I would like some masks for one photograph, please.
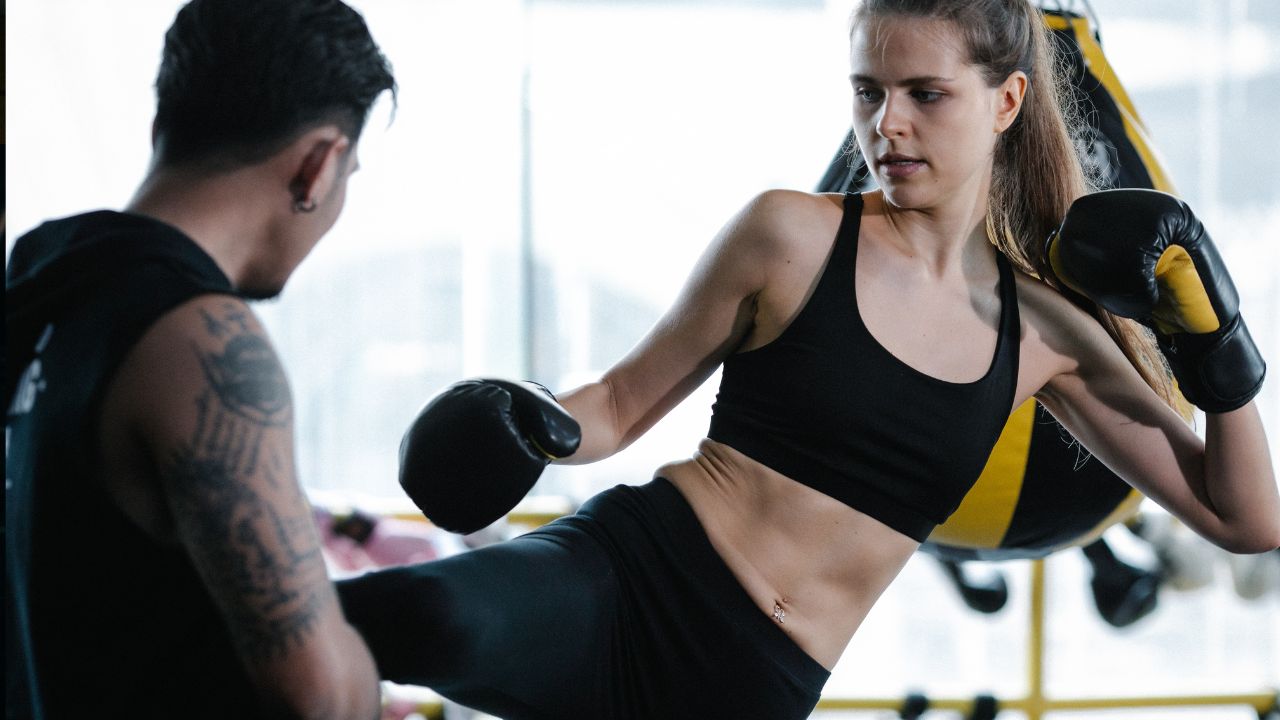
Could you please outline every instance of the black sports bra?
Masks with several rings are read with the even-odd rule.
[[[834,498],[921,542],[946,520],[978,478],[1011,411],[1018,370],[1019,318],[1014,273],[1006,257],[997,253],[1001,307],[998,338],[992,362],[985,376],[971,383],[952,383],[924,374],[905,364],[876,341],[860,319],[855,291],[857,244],[863,203],[860,193],[846,194],[843,217],[833,249],[813,294],[781,336],[764,346],[726,359],[708,436],[730,446],[782,474]]]

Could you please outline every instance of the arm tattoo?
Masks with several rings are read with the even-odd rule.
[[[279,426],[288,422],[290,414],[288,390],[283,371],[265,338],[249,330],[242,311],[230,305],[226,310],[227,319],[220,321],[202,310],[207,329],[214,338],[219,339],[230,335],[221,354],[209,354],[197,350],[206,379],[225,409],[241,416],[255,424],[265,426]]]
[[[324,598],[315,588],[317,582],[326,581],[308,510],[299,496],[296,507],[280,507],[264,499],[246,480],[254,475],[265,479],[270,487],[281,487],[280,472],[289,460],[270,444],[262,445],[266,429],[286,427],[292,412],[284,373],[266,340],[247,326],[243,309],[229,304],[220,319],[204,312],[205,330],[222,345],[219,353],[196,348],[207,385],[195,402],[197,423],[190,440],[174,450],[166,470],[175,491],[175,510],[192,530],[192,542],[202,550],[212,571],[211,582],[236,598],[230,605],[234,633],[245,657],[262,662],[282,657],[313,633]]]

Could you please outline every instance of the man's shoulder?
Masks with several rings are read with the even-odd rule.
[[[86,248],[94,246],[104,238],[130,232],[145,237],[156,229],[145,223],[137,223],[138,217],[110,210],[95,210],[74,215],[48,220],[20,236],[15,243],[6,269],[7,283],[11,285],[38,272],[63,257],[81,252]]]
[[[95,354],[123,352],[160,317],[190,299],[206,294],[229,295],[235,293],[228,279],[207,254],[176,229],[146,217],[110,211],[97,211],[48,222],[24,236],[13,250],[6,287],[6,340],[14,347],[28,347],[47,326],[59,327],[59,338],[80,337],[75,346],[99,347]],[[103,357],[106,366],[115,365],[110,357]]]
[[[168,310],[145,332],[129,352],[112,383],[111,392],[103,411],[113,422],[127,428],[159,457],[192,445],[203,430],[210,430],[210,422],[228,432],[233,426],[246,432],[280,428],[291,434],[292,406],[287,378],[266,331],[250,307],[240,298],[204,293]]]
[[[115,277],[153,261],[188,274],[213,287],[230,289],[230,282],[207,254],[180,230],[158,220],[142,215],[106,210],[98,210],[46,222],[20,237],[14,246],[6,271],[6,290],[21,294],[31,287],[61,291],[64,284]]]
[[[214,293],[196,294],[173,306],[157,317],[138,342],[139,354],[143,357],[151,356],[157,363],[166,364],[173,361],[169,356],[181,354],[207,358],[211,352],[220,355],[249,352],[256,355],[275,357],[270,345],[268,333],[256,314],[246,301],[234,295]]]

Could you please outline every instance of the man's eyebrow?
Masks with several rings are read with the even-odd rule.
[[[897,83],[899,86],[913,86],[926,85],[938,83],[950,82],[954,79],[937,76],[918,76],[904,79]],[[850,74],[850,78],[852,82],[863,83],[877,85],[883,84],[879,80],[869,75],[859,74]]]

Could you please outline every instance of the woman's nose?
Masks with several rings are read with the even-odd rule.
[[[882,137],[889,138],[903,137],[907,135],[910,127],[907,109],[905,106],[904,99],[896,96],[892,93],[888,93],[880,110],[880,116],[876,125],[876,130]]]

